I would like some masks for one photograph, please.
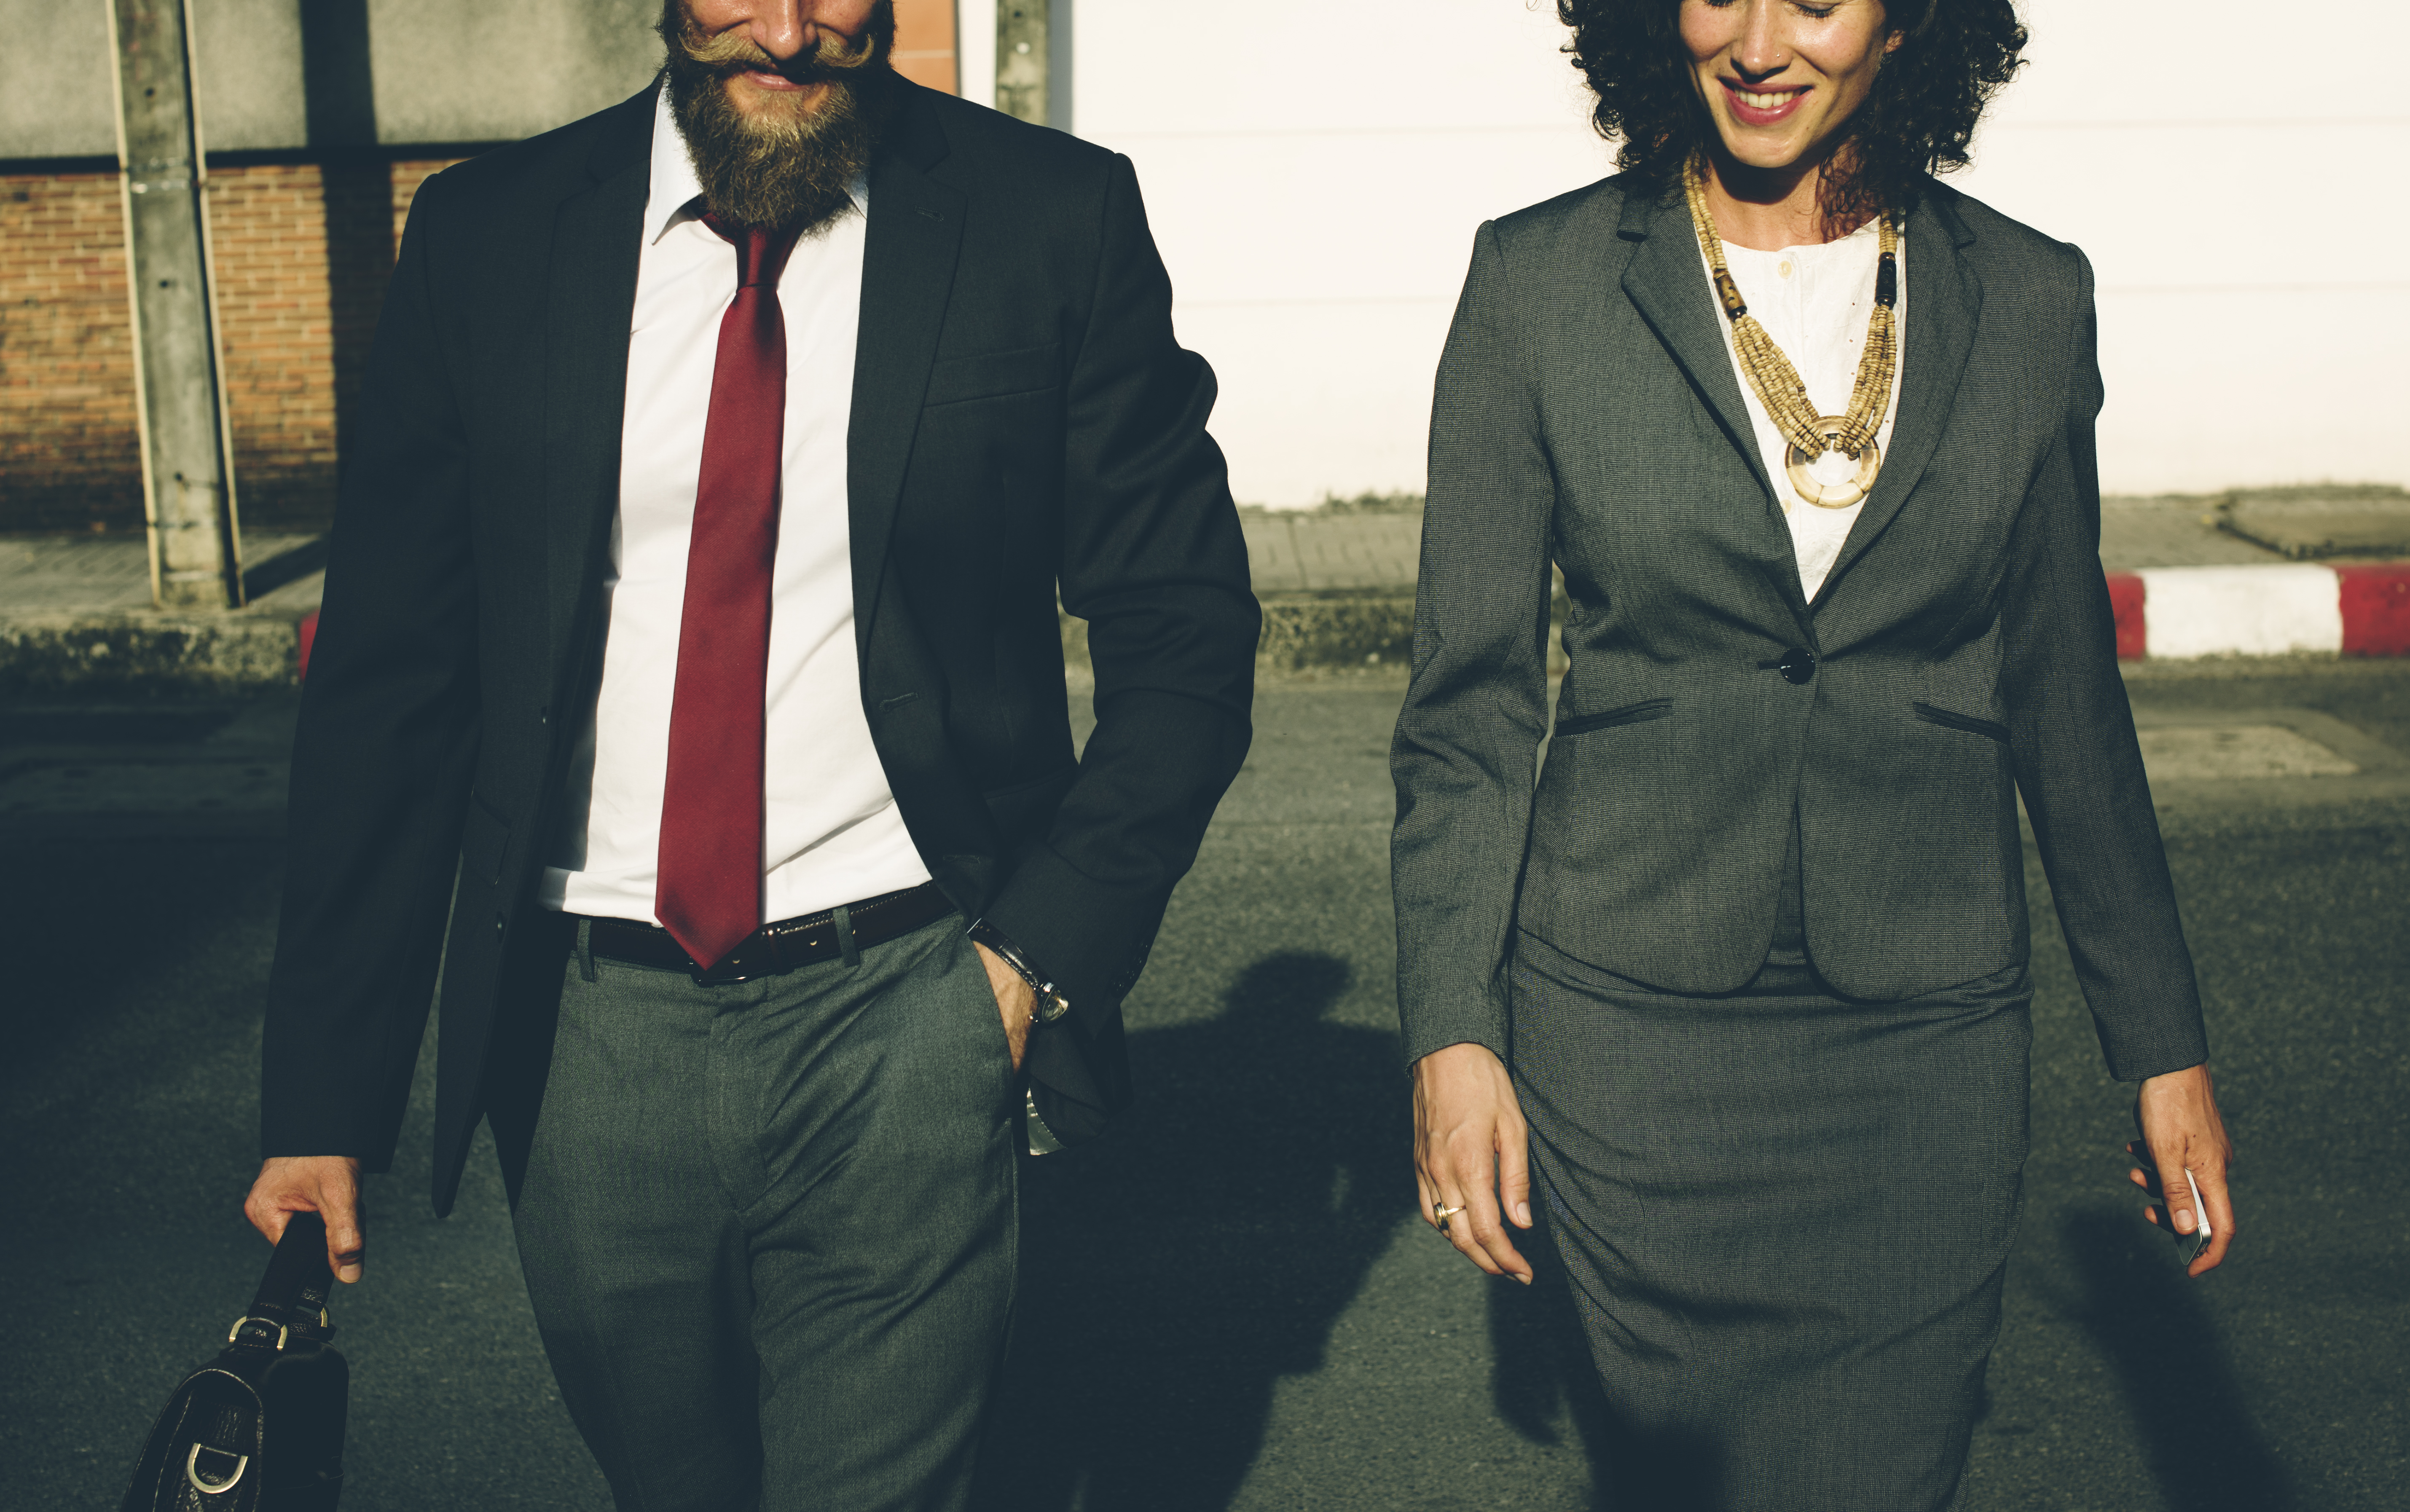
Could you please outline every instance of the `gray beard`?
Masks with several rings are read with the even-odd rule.
[[[833,220],[849,206],[849,187],[866,172],[877,143],[879,112],[874,108],[885,73],[883,66],[825,80],[829,91],[819,112],[805,121],[757,122],[744,115],[729,98],[723,74],[690,58],[674,43],[668,52],[664,77],[673,116],[689,149],[708,211],[724,225],[793,227],[808,232]]]

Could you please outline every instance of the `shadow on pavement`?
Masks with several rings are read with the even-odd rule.
[[[1561,1266],[1558,1264],[1545,1237],[1519,1243],[1534,1263],[1533,1286],[1498,1285],[1488,1291],[1493,1403],[1501,1418],[1530,1443],[1554,1446],[1570,1433],[1577,1439],[1590,1466],[1593,1487],[1590,1512],[1703,1512],[1722,1505],[1715,1447],[1687,1435],[1643,1433],[1616,1418],[1601,1387]]]
[[[1024,1165],[1022,1279],[1014,1342],[975,1505],[983,1512],[1212,1512],[1229,1505],[1261,1447],[1277,1381],[1321,1368],[1331,1329],[1415,1201],[1405,1165],[1409,1113],[1392,1035],[1326,1020],[1351,981],[1345,962],[1316,952],[1268,955],[1241,972],[1214,1019],[1133,1034],[1130,1046],[1141,1100],[1097,1143]]]
[[[2275,1512],[2295,1504],[2287,1474],[2267,1445],[2221,1348],[2216,1330],[2156,1231],[2139,1230],[2127,1211],[2093,1206],[2068,1215],[2060,1233],[2083,1293],[2067,1308],[2116,1368],[2127,1403],[2168,1505],[2203,1512]]]

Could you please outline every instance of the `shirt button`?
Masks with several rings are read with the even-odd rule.
[[[1787,279],[1793,275],[1793,264],[1787,259],[1778,263],[1778,272],[1781,277]]]
[[[1814,676],[1815,658],[1813,651],[1804,648],[1792,648],[1784,651],[1776,667],[1786,680],[1794,685],[1805,685]]]

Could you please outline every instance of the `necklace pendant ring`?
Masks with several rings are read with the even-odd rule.
[[[1844,453],[1858,463],[1854,477],[1837,484],[1821,483],[1808,470],[1814,459],[1794,443],[1786,448],[1786,469],[1788,480],[1798,497],[1818,507],[1832,509],[1850,508],[1866,498],[1881,467],[1880,448],[1870,439],[1859,452]],[[1816,429],[1829,440],[1838,438],[1847,421],[1844,416],[1820,417]]]

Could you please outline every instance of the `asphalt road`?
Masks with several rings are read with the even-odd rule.
[[[1487,1282],[1416,1220],[1394,1039],[1384,754],[1396,682],[1342,681],[1267,690],[1250,765],[1224,808],[1129,1010],[1143,1105],[1096,1146],[1025,1165],[1023,1307],[983,1500],[986,1512],[1588,1508],[1595,1424],[1550,1295]],[[2106,1081],[2038,869],[2034,1137],[2025,1218],[1966,1507],[2208,1512],[2398,1507],[2410,1502],[2410,665],[2306,663],[2136,680],[2137,712],[2155,729],[2291,728],[2356,761],[2350,777],[2162,779],[2156,792],[2208,999],[2219,1086],[2243,1156],[2243,1240],[2225,1271],[2188,1284],[2122,1185],[2127,1093]],[[152,1413],[241,1308],[266,1253],[237,1214],[252,1164],[259,1007],[279,880],[272,794],[287,704],[0,711],[0,899],[10,984],[0,999],[0,1407],[12,1430],[0,1508],[112,1507]],[[428,1215],[425,1068],[398,1171],[375,1181],[370,1279],[336,1301],[354,1380],[347,1510],[608,1505],[537,1353],[490,1155],[480,1155],[451,1220]]]

